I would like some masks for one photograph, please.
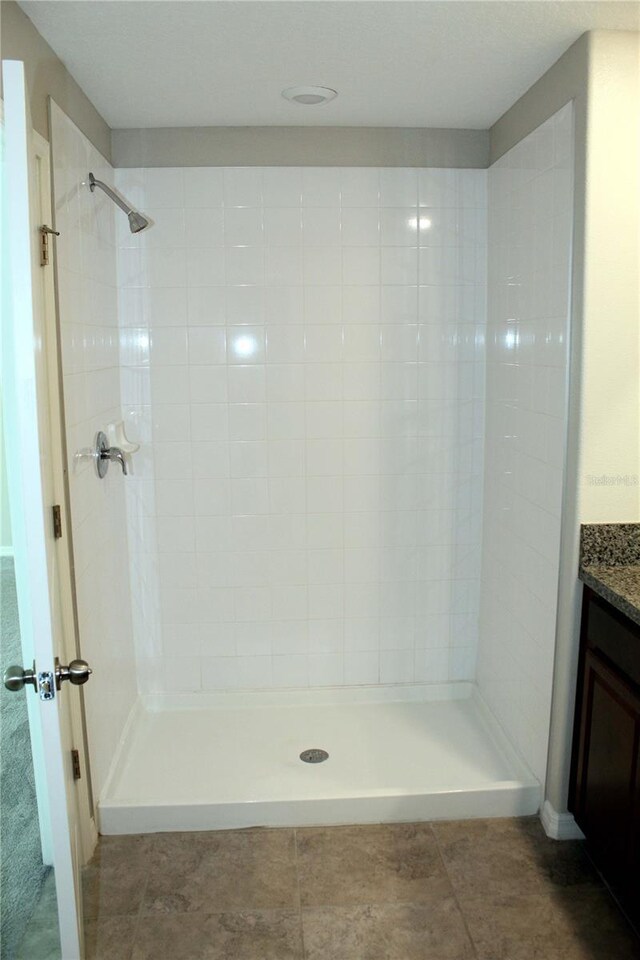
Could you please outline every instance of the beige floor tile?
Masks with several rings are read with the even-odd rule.
[[[457,893],[462,897],[541,894],[559,887],[584,885],[591,886],[599,881],[580,844],[571,842],[559,843],[546,837],[537,819],[453,822],[434,824],[434,830],[448,874]]]
[[[156,835],[153,842],[152,864],[143,907],[145,913],[175,913],[199,911],[207,913],[256,909],[298,908],[294,832],[289,830],[255,830]]]
[[[261,829],[103,838],[84,876],[87,960],[302,960],[301,922],[304,927],[306,960],[501,960],[640,960],[640,946],[588,861],[581,843],[557,843],[545,837],[537,818],[270,830]]]
[[[132,915],[138,913],[151,862],[151,835],[133,835],[131,836],[101,837],[91,860],[82,873],[84,916],[90,918]]]
[[[85,868],[82,873],[83,905],[85,918],[104,918],[114,916],[136,915],[139,911],[148,875],[148,867],[122,862],[116,866],[104,867],[97,865],[91,865]]]
[[[143,917],[140,921],[134,946],[132,960],[302,960],[303,955],[299,916],[296,911],[252,911],[237,913],[226,913],[210,916],[199,914],[158,915]]]
[[[137,834],[136,835],[114,836],[101,836],[89,865],[98,866],[105,868],[117,867],[123,864],[130,866],[142,867],[149,862],[151,848],[154,834]]]
[[[297,831],[298,862],[301,901],[304,906],[317,906],[378,903],[404,901],[410,902],[442,899],[452,892],[429,824],[398,824],[307,829]]]
[[[111,917],[101,920],[94,920],[90,919],[85,922],[85,952],[86,960],[130,960],[133,948],[133,940],[137,922],[137,918],[125,917]]]
[[[431,825],[439,843],[449,843],[463,839],[472,839],[478,841],[485,839],[497,840],[511,838],[518,838],[524,841],[527,838],[537,838],[544,834],[538,817],[524,817],[520,818],[501,818],[458,820],[442,820],[434,821]]]
[[[581,890],[578,895],[576,889],[566,890],[551,894],[529,895],[505,895],[494,898],[478,897],[467,900],[460,898],[459,903],[480,960],[633,960],[638,957],[638,944],[612,903],[606,891]]]
[[[465,929],[462,917],[452,897],[434,904],[418,903],[379,904],[345,907],[315,908],[303,908],[303,932],[306,960],[470,960],[475,954]]]

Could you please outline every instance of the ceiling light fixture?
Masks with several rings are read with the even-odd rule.
[[[282,96],[290,101],[305,105],[317,105],[325,103],[333,99],[337,96],[337,91],[330,88],[318,86],[300,86],[288,88],[282,91]]]

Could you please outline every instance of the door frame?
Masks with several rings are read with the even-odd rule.
[[[34,307],[42,312],[46,341],[44,345],[47,374],[47,391],[38,391],[39,404],[49,403],[46,411],[51,427],[51,433],[42,439],[52,463],[55,496],[63,511],[63,537],[57,542],[56,557],[61,594],[60,599],[64,630],[64,645],[69,661],[80,654],[73,572],[71,532],[62,392],[61,360],[56,283],[55,244],[53,244],[48,268],[34,263],[34,276],[40,276]],[[70,698],[70,711],[73,736],[83,759],[83,777],[77,783],[77,802],[79,821],[80,856],[83,864],[90,859],[98,839],[93,800],[82,687],[79,696]],[[51,153],[49,141],[33,129],[31,135],[31,150],[37,172],[37,223],[31,225],[35,228],[47,223],[53,227]],[[35,699],[28,697],[27,701],[38,806],[43,862],[49,866],[54,862],[47,818],[44,811],[46,804],[46,787],[41,775],[41,744],[33,732],[38,722]],[[4,120],[4,104],[0,97],[0,126]]]
[[[41,314],[46,340],[43,347],[47,377],[47,390],[38,390],[38,403],[50,426],[49,434],[40,438],[52,467],[55,503],[60,506],[63,536],[55,541],[55,556],[60,588],[60,601],[63,623],[63,645],[67,662],[81,655],[75,594],[68,483],[62,390],[61,350],[59,330],[55,238],[49,234],[49,264],[33,263],[34,276],[40,277],[33,306]],[[80,861],[83,865],[90,859],[98,839],[91,785],[88,745],[84,712],[83,687],[76,690],[77,695],[68,698],[73,738],[81,758],[81,777],[76,783]],[[51,155],[50,142],[32,129],[31,150],[37,173],[37,223],[32,226],[38,230],[43,224],[55,229],[52,195]],[[44,504],[45,515],[52,516],[53,504]]]

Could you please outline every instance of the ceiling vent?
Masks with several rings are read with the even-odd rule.
[[[337,91],[330,88],[318,86],[299,86],[288,88],[282,91],[282,96],[287,99],[293,102],[304,105],[317,105],[325,103],[333,99],[337,96]]]

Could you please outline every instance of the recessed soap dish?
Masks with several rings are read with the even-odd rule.
[[[134,453],[140,449],[140,444],[129,441],[126,435],[124,421],[120,420],[107,424],[106,431],[107,436],[110,446],[119,448],[125,453]]]

